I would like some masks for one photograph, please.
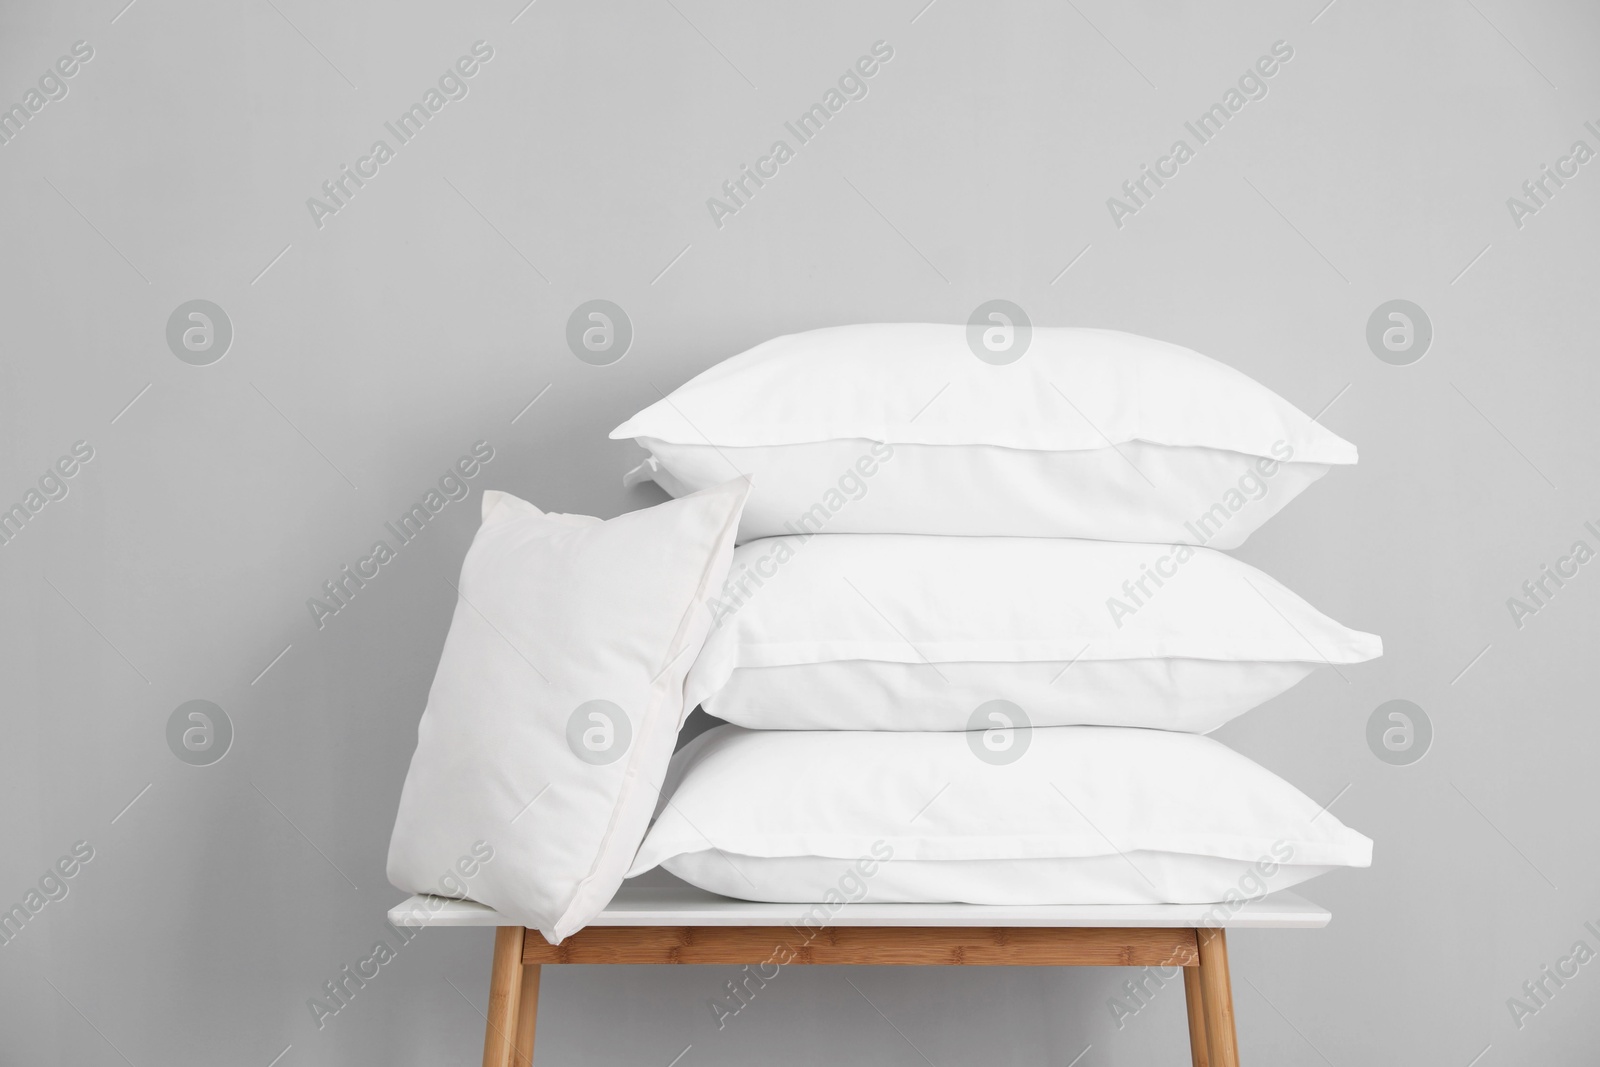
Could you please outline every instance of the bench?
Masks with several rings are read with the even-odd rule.
[[[1236,905],[983,906],[958,904],[850,904],[828,914],[825,926],[806,921],[807,905],[736,901],[691,888],[625,886],[595,921],[557,946],[477,902],[419,895],[410,897],[387,914],[396,927],[496,927],[483,1057],[484,1067],[529,1067],[532,1061],[541,966],[574,964],[1100,966],[1183,968],[1192,1061],[1195,1067],[1238,1067],[1238,1056],[1226,943],[1226,929],[1315,928],[1327,925],[1331,914],[1288,891]]]

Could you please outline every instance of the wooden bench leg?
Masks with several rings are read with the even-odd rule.
[[[524,965],[517,1021],[515,1067],[531,1067],[532,1063],[536,1025],[541,964]]]
[[[1209,1067],[1239,1067],[1239,1063],[1225,931],[1221,929],[1200,928],[1196,930],[1200,958],[1198,975],[1210,1061]]]
[[[1191,1054],[1193,1067],[1210,1067],[1210,1060],[1199,968],[1193,965],[1183,969]]]
[[[482,1067],[514,1067],[514,1037],[518,1032],[518,1016],[521,1005],[524,968],[522,963],[524,928],[520,926],[503,926],[496,929]]]

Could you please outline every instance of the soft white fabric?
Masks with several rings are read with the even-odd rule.
[[[749,727],[773,729],[964,730],[978,705],[998,699],[1018,704],[1033,726],[1099,724],[1207,732],[1294,684],[1319,665],[1359,663],[1382,654],[1379,637],[1342,627],[1261,571],[1213,549],[1085,540],[880,534],[791,537],[753,541],[737,548],[728,581],[711,603],[716,625],[690,675],[686,697],[712,714]]]
[[[1058,727],[1016,732],[1020,758],[995,764],[979,755],[983,743],[964,733],[924,733],[756,731],[725,725],[698,737],[674,757],[660,812],[629,872],[631,877],[658,865],[702,888],[744,899],[817,900],[855,864],[865,886],[853,899],[1004,904],[1208,902],[1225,898],[1230,889],[1251,896],[1250,871],[1278,889],[1335,866],[1369,866],[1372,844],[1281,778],[1214,741],[1194,734],[1104,727]]]
[[[799,730],[853,729],[938,731],[966,729],[973,711],[988,700],[1004,699],[1023,709],[1031,725],[1100,725],[1141,727],[1207,733],[1297,684],[1318,666],[1309,662],[1231,661],[1169,658],[1149,659],[1010,662],[897,663],[866,660],[839,660],[801,665],[736,668],[722,688],[704,704],[717,717],[751,728]]]
[[[741,526],[741,540],[789,533],[910,532],[955,535],[1066,536],[1112,540],[1203,544],[1225,549],[1238,547],[1246,537],[1330,468],[1324,464],[1279,461],[1203,447],[1176,447],[1136,442],[1083,451],[1039,451],[990,446],[889,445],[861,439],[747,448],[673,443],[640,438],[651,458],[625,478],[625,485],[651,478],[675,496],[741,472],[756,486]]]
[[[666,858],[660,866],[693,886],[725,896],[756,901],[837,904],[841,902],[932,903],[952,902],[991,905],[1193,904],[1249,899],[1287,888],[1335,868],[1324,865],[1277,865],[1270,856],[1253,863],[1246,860],[1145,851],[1094,857],[875,862],[822,856],[760,857],[703,849]]]
[[[483,523],[462,565],[457,605],[418,732],[418,743],[403,790],[388,859],[388,878],[401,891],[434,893],[464,855],[493,851],[470,878],[453,880],[460,891],[557,942],[588,922],[612,897],[646,830],[683,716],[683,679],[711,624],[705,597],[724,580],[748,483],[738,481],[605,522],[588,516],[548,514],[506,493],[484,493]]]
[[[836,327],[776,338],[712,367],[612,431],[612,438],[635,438],[651,455],[627,480],[653,479],[674,496],[744,474],[755,484],[742,520],[741,539],[804,531],[1083,537],[1235,547],[1332,465],[1356,463],[1356,449],[1244,374],[1180,346],[1111,330],[1034,327],[1030,346],[1017,362],[999,367],[977,358],[967,346],[965,326],[931,324],[875,324]]]

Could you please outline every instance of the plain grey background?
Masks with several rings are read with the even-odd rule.
[[[483,487],[507,489],[547,509],[611,516],[661,499],[619,484],[638,452],[606,431],[703,368],[776,334],[851,321],[963,321],[985,299],[1013,299],[1039,324],[1112,326],[1185,344],[1240,368],[1359,445],[1362,461],[1310,489],[1238,552],[1345,624],[1383,635],[1384,659],[1317,675],[1219,734],[1376,840],[1375,864],[1304,888],[1336,915],[1326,931],[1238,933],[1231,943],[1242,1055],[1254,1065],[1590,1063],[1600,1032],[1600,965],[1588,964],[1518,1029],[1505,1002],[1600,924],[1594,699],[1600,564],[1589,563],[1519,629],[1505,603],[1600,521],[1594,410],[1599,163],[1588,163],[1519,227],[1505,202],[1600,124],[1600,10],[1576,2],[980,3],[957,0],[772,5],[691,0],[311,4],[308,0],[9,2],[0,14],[0,104],[11,105],[81,39],[95,54],[0,152],[0,314],[5,340],[0,506],[10,508],[80,439],[95,455],[0,553],[5,740],[0,746],[0,905],[11,907],[79,840],[95,855],[0,953],[0,1060],[7,1064],[476,1064],[481,1046],[490,932],[426,930],[319,1031],[305,1002],[385,935],[387,836]],[[1124,1065],[1185,1062],[1182,993],[1171,985],[1119,1030],[1107,1005],[1131,971],[794,969],[719,1033],[707,1005],[731,974],[715,969],[572,969],[545,974],[538,1063],[697,1064],[846,1062]],[[496,449],[467,503],[453,504],[320,631],[305,604],[479,439]],[[895,57],[741,212],[716,227],[705,204],[880,39]],[[1280,39],[1295,55],[1221,133],[1118,229],[1106,204]],[[305,205],[480,39],[494,58],[321,229]],[[636,337],[620,363],[588,366],[565,346],[568,314],[595,297],[624,307]],[[1367,748],[1368,715],[1397,697],[1425,708],[1436,734],[1426,759],[1391,767]],[[220,763],[186,766],[165,740],[173,709],[197,698],[223,707],[237,735]],[[1367,348],[1367,317],[1391,298],[1421,305],[1435,333],[1422,361],[1393,367]],[[235,329],[224,359],[194,367],[168,349],[167,318],[194,298],[219,304]]]

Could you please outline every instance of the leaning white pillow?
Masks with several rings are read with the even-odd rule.
[[[710,602],[716,625],[688,680],[688,699],[729,722],[764,729],[964,730],[989,721],[979,707],[997,699],[1015,706],[1007,714],[1035,726],[1091,724],[1207,732],[1294,685],[1321,665],[1350,665],[1381,655],[1380,638],[1344,627],[1259,570],[1214,549],[1086,540],[849,534],[761,539],[738,547],[728,581]]]
[[[508,493],[484,493],[483,523],[462,565],[456,610],[418,731],[418,743],[403,790],[388,857],[389,881],[406,892],[436,892],[442,875],[473,870],[473,876],[449,884],[556,943],[584,925],[610,901],[646,830],[684,713],[683,680],[711,625],[704,599],[725,579],[747,483],[739,481],[607,521],[586,516],[547,514]]]
[[[699,736],[674,757],[663,807],[629,873],[631,877],[658,865],[698,887],[734,898],[773,901],[957,902],[1010,905],[1190,903],[1229,901],[1282,889],[1339,866],[1369,867],[1372,843],[1277,776],[1213,740],[1191,734],[1097,727],[1064,727],[1015,732],[999,747],[978,733],[753,732],[728,725]]]
[[[844,532],[1076,537],[1234,547],[1332,466],[1356,463],[1356,449],[1247,375],[1181,346],[1102,328],[1037,327],[1018,361],[996,366],[973,355],[963,325],[873,324],[834,327],[776,338],[713,366],[611,432],[612,439],[634,438],[650,455],[625,481],[654,480],[675,497],[744,474],[755,487],[741,521],[741,540],[789,533]]]

